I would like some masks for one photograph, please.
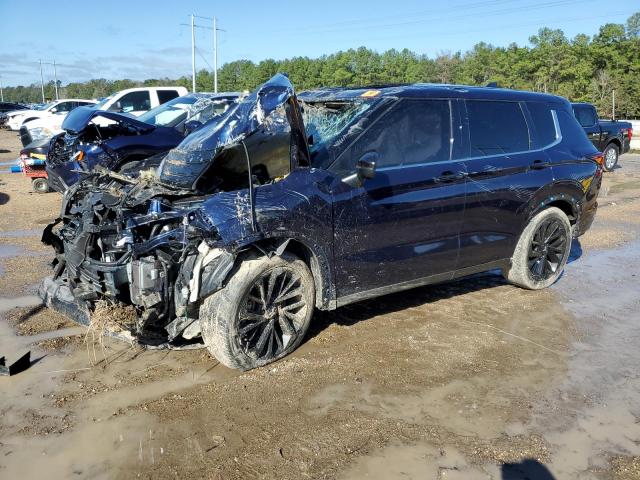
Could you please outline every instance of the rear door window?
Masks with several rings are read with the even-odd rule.
[[[163,104],[179,96],[178,92],[175,90],[157,90],[158,100],[159,100],[159,104]]]
[[[58,104],[55,108],[56,109],[56,113],[66,113],[70,111],[75,107],[74,102],[62,102]]]
[[[149,110],[151,105],[150,100],[150,96],[148,91],[134,91],[126,94],[110,108],[110,110],[126,112],[141,111]]]
[[[591,106],[585,105],[574,105],[573,108],[574,113],[579,123],[583,127],[593,127],[596,123],[596,117],[595,110]]]
[[[353,143],[351,147],[337,161],[335,171],[345,174],[352,172],[358,159],[366,153],[373,152],[378,154],[377,168],[382,168],[451,160],[451,117],[450,102],[446,100],[401,100]]]
[[[551,107],[547,103],[541,102],[526,102],[536,133],[536,148],[542,148],[556,141],[557,137],[556,127],[554,121]]]
[[[508,153],[526,151],[530,149],[530,139],[527,124],[521,106],[518,102],[483,100],[467,100],[466,104],[469,123],[470,151],[471,157],[498,155]]]

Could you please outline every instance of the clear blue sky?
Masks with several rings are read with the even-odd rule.
[[[227,31],[219,33],[219,64],[239,59],[258,61],[267,58],[281,59],[293,56],[315,57],[340,50],[364,46],[380,51],[406,48],[432,56],[440,52],[466,50],[482,40],[501,47],[513,42],[523,45],[543,26],[562,29],[569,38],[579,33],[595,34],[603,23],[624,23],[629,16],[640,9],[640,0],[609,1],[605,0],[455,0],[449,2],[425,0],[317,0],[313,2],[295,1],[187,1],[146,0],[70,1],[0,0],[0,78],[4,86],[39,82],[38,60],[59,62],[58,78],[64,83],[102,77],[139,79],[191,75],[190,28],[179,24],[189,22],[189,14],[219,17],[219,27]],[[213,62],[211,30],[198,29],[196,39],[199,52],[196,56],[197,67],[209,69]],[[45,66],[45,81],[53,78],[52,66]],[[209,20],[197,19],[198,24],[210,26]]]

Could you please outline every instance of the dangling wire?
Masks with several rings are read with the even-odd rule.
[[[256,215],[255,211],[254,198],[254,191],[252,170],[250,158],[246,145],[244,141],[242,141],[242,146],[243,145],[247,162],[248,173],[249,181],[249,196],[250,208],[251,224],[253,233],[257,233]]]

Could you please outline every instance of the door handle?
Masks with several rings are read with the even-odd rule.
[[[531,171],[532,170],[540,170],[546,168],[551,165],[549,164],[551,163],[540,160],[535,160],[530,166]]]
[[[456,172],[452,171],[445,171],[439,176],[435,178],[435,183],[450,183],[464,178],[468,175],[464,172],[460,171]]]

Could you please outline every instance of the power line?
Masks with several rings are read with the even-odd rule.
[[[618,11],[616,12],[610,12],[606,14],[593,15],[589,16],[570,17],[555,21],[537,20],[524,23],[509,23],[487,27],[468,30],[464,30],[466,34],[471,33],[476,33],[494,30],[498,28],[504,31],[531,26],[540,26],[543,21],[543,26],[556,25],[561,25],[578,21],[595,19],[599,19],[603,20],[616,18],[625,15],[629,13],[625,11]],[[383,36],[376,36],[376,40],[390,40],[410,37],[415,38],[415,34],[391,34]],[[449,29],[436,31],[429,31],[429,35],[436,35],[440,37],[459,35],[459,32]],[[331,43],[330,40],[324,43]]]
[[[196,51],[209,68],[213,70],[213,68],[206,59],[205,57],[200,50],[201,49],[196,48]]]
[[[199,53],[207,65],[213,70],[214,76],[214,92],[218,93],[218,85],[217,70],[218,60],[217,31],[225,31],[225,30],[217,28],[217,17],[208,17],[191,14],[191,24],[190,22],[191,29],[192,51],[192,91],[196,92],[196,77],[195,54],[196,50],[195,39],[195,29],[198,28],[212,31],[213,41],[213,46],[214,66],[212,67],[204,58],[200,52]],[[212,27],[208,27],[195,24],[195,18],[204,19],[212,20]],[[190,26],[187,24],[179,24],[184,25]]]
[[[416,19],[414,15],[407,21],[388,23],[380,23],[369,25],[353,25],[354,22],[347,24],[342,27],[334,27],[318,30],[312,27],[303,29],[291,30],[291,33],[302,35],[313,35],[331,33],[337,33],[345,31],[380,29],[446,21],[458,20],[471,17],[476,18],[489,18],[522,11],[523,7],[519,6],[517,7],[509,6],[511,7],[483,12],[474,12],[455,15],[447,14],[443,16],[435,16],[431,15],[423,19]],[[548,9],[553,7],[577,4],[584,4],[588,2],[594,2],[597,0],[554,0],[527,7],[526,11]],[[270,34],[285,34],[287,31],[280,30],[270,31]],[[256,32],[255,31],[246,35],[263,35],[265,32]]]
[[[489,6],[504,4],[513,4],[514,0],[485,0],[480,2],[470,3],[449,4],[443,8],[439,8],[409,12],[407,11],[401,15],[388,15],[381,17],[358,18],[325,24],[307,25],[304,31],[313,30],[317,28],[332,27],[339,25],[346,25],[350,27],[355,24],[364,23],[376,22],[393,19],[404,19],[408,18],[415,19],[416,17],[427,16],[432,19],[434,13],[450,13],[458,8],[463,8],[467,10]],[[301,29],[278,29],[279,32],[297,32]],[[522,0],[515,0],[516,1],[524,1]]]

